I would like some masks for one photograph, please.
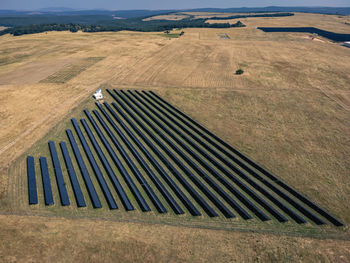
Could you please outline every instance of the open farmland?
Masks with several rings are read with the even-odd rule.
[[[2,36],[0,76],[1,90],[6,95],[2,97],[0,149],[1,165],[1,208],[3,212],[19,216],[2,217],[1,221],[6,222],[2,236],[6,238],[19,231],[32,242],[33,247],[39,246],[39,240],[52,242],[50,233],[57,233],[60,241],[51,246],[57,248],[72,241],[71,237],[87,231],[86,224],[97,237],[94,247],[103,246],[105,250],[119,245],[110,241],[114,234],[128,240],[124,247],[133,248],[150,261],[157,261],[157,256],[171,260],[178,251],[181,241],[188,245],[181,260],[192,260],[185,254],[194,251],[199,261],[218,257],[215,251],[210,249],[201,255],[204,243],[199,242],[185,243],[197,230],[190,227],[198,227],[203,240],[209,239],[213,247],[223,241],[221,261],[232,257],[232,246],[239,251],[254,247],[246,253],[260,260],[315,260],[314,255],[321,261],[348,261],[350,256],[348,248],[349,227],[316,226],[311,224],[299,226],[293,223],[261,222],[257,219],[247,222],[238,218],[234,219],[201,217],[196,219],[189,215],[159,214],[152,204],[152,212],[146,214],[138,210],[127,212],[121,209],[116,212],[109,210],[105,199],[100,210],[93,209],[90,202],[86,208],[76,208],[71,186],[66,184],[72,205],[64,208],[60,205],[52,167],[49,167],[55,205],[48,207],[44,206],[42,186],[38,179],[39,205],[32,207],[28,206],[25,156],[30,154],[36,157],[36,170],[40,171],[37,158],[41,155],[49,157],[48,140],[67,140],[65,129],[74,129],[69,119],[85,117],[83,109],[95,109],[92,93],[98,86],[102,88],[109,104],[113,101],[104,88],[152,90],[232,145],[266,167],[284,181],[342,220],[346,225],[350,225],[350,185],[346,183],[349,179],[350,131],[350,84],[349,49],[326,40],[314,41],[299,34],[283,33],[267,33],[257,30],[255,26],[296,26],[294,20],[297,15],[303,26],[316,26],[329,31],[349,33],[348,27],[336,16],[298,14],[294,17],[274,18],[247,18],[247,28],[217,29],[186,29],[183,37],[169,40],[155,33],[133,33],[129,32],[88,34],[54,33],[31,35],[18,37]],[[52,76],[67,76],[61,73],[83,60],[98,57],[105,58],[61,81],[45,81]],[[56,67],[36,75],[23,73],[23,67],[32,73],[56,61],[61,61]],[[12,255],[18,260],[26,260],[28,255],[15,253],[16,248],[9,246],[7,256],[9,260]],[[175,247],[172,254],[161,254],[161,248],[170,243]],[[56,216],[66,217],[63,231]],[[108,231],[113,226],[127,230],[123,232]],[[261,232],[257,234],[231,232],[226,230]],[[245,69],[241,77],[233,73],[239,68]],[[135,228],[139,227],[145,232],[135,235]],[[30,221],[35,218],[46,230]],[[221,39],[219,34],[227,34],[231,39]],[[115,221],[138,222],[129,225]],[[56,252],[50,251],[45,257],[52,257]],[[151,240],[152,246],[141,248]],[[114,260],[107,252],[106,260]],[[126,261],[135,259],[124,255]],[[169,240],[167,236],[179,233]],[[39,239],[32,240],[32,233]],[[76,232],[67,235],[74,228]],[[309,237],[324,239],[320,241]],[[84,184],[79,176],[80,185]],[[104,196],[99,188],[99,195]]]
[[[83,59],[77,63],[68,65],[61,70],[56,72],[45,79],[41,80],[42,83],[64,83],[68,81],[81,73],[96,63],[103,59],[103,57],[89,57]]]

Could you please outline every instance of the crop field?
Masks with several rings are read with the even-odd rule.
[[[348,183],[350,167],[350,89],[349,49],[318,36],[318,42],[308,34],[290,33],[265,33],[256,27],[311,26],[339,33],[350,33],[345,17],[296,13],[294,17],[241,19],[247,28],[213,29],[184,29],[184,36],[168,39],[157,33],[120,32],[84,33],[53,32],[15,37],[6,35],[1,37],[0,56],[1,121],[0,138],[0,238],[11,242],[0,245],[0,257],[8,261],[49,260],[55,257],[67,262],[67,252],[78,262],[104,257],[105,261],[123,260],[168,261],[230,261],[300,261],[349,262],[350,187]],[[98,87],[103,91],[104,103],[96,105],[92,95]],[[244,69],[244,75],[235,75],[235,70]],[[46,249],[40,253],[43,243]]]
[[[77,62],[77,59],[62,59],[55,61],[49,61],[29,62],[25,64],[20,66],[15,70],[11,72],[3,73],[0,76],[1,81],[1,85],[22,84],[35,84],[40,81],[43,82],[49,75],[61,70],[66,67],[72,63]]]
[[[96,63],[103,59],[102,57],[91,57],[83,59],[75,64],[71,64],[66,66],[62,69],[49,76],[45,79],[40,81],[40,82],[45,83],[65,83]]]

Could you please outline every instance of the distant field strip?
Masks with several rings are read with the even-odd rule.
[[[68,65],[62,69],[58,71],[44,79],[39,82],[43,83],[65,83],[81,73],[93,65],[100,61],[104,59],[104,57],[88,57],[90,58],[85,58],[73,64]]]
[[[259,27],[257,28],[265,32],[287,32],[308,33],[315,34],[329,39],[333,41],[340,42],[350,41],[350,34],[344,34],[331,32],[312,27]]]

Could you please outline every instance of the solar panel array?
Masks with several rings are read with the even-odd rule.
[[[97,103],[92,115],[88,110],[84,110],[87,119],[80,119],[80,125],[76,119],[71,119],[76,137],[70,129],[66,130],[71,149],[80,170],[75,170],[66,142],[60,142],[60,148],[78,208],[87,206],[83,192],[84,185],[80,185],[77,177],[82,177],[93,208],[102,208],[101,198],[105,199],[110,209],[117,209],[119,200],[127,212],[138,208],[145,213],[154,207],[158,213],[168,213],[170,208],[175,214],[189,213],[193,216],[199,216],[204,213],[210,217],[223,216],[227,218],[242,217],[245,221],[255,217],[263,221],[274,219],[280,222],[294,221],[299,224],[310,222],[320,225],[330,222],[337,226],[344,226],[341,221],[288,185],[280,180],[274,175],[225,142],[188,116],[151,91],[140,91],[107,90],[113,99],[114,103]],[[68,207],[70,203],[58,154],[54,141],[49,141],[49,147],[61,204]],[[40,164],[45,204],[50,205],[54,204],[48,166],[45,157],[40,157]],[[34,158],[29,156],[27,160],[29,204],[38,204]],[[95,176],[96,180],[92,180],[90,176]],[[104,194],[99,196],[100,189]],[[88,160],[89,167],[84,160]]]

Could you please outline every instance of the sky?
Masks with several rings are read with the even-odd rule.
[[[241,7],[253,7],[276,6],[321,6],[344,7],[350,7],[350,0],[297,0],[293,1],[287,0],[217,0],[155,0],[131,0],[125,1],[119,0],[0,0],[0,9],[31,10],[50,7],[64,7],[76,9],[100,9],[119,10],[142,9],[149,9],[153,10],[164,9],[185,9],[211,7],[218,8]]]

